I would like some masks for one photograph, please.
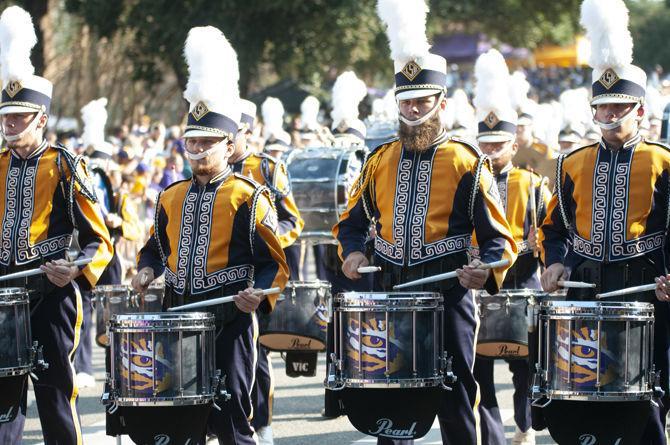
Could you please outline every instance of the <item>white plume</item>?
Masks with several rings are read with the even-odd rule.
[[[29,77],[34,74],[34,68],[30,60],[31,51],[37,42],[36,34],[30,14],[23,9],[17,6],[12,6],[5,9],[0,17],[0,77],[4,85],[13,80],[20,81]]]
[[[301,113],[301,119],[303,127],[308,130],[315,130],[319,128],[318,117],[320,106],[319,100],[315,97],[310,95],[305,98],[302,102],[300,107]]]
[[[454,110],[455,111],[453,123],[454,127],[463,127],[468,129],[472,129],[476,126],[475,111],[471,104],[465,91],[461,89],[456,89],[454,92],[452,97]]]
[[[261,107],[261,112],[264,126],[263,129],[264,138],[270,138],[271,135],[283,131],[284,118],[284,108],[282,103],[279,99],[272,97],[267,97]]]
[[[359,103],[367,96],[367,88],[364,82],[358,78],[353,71],[348,71],[339,75],[335,82],[332,92],[332,104],[333,108],[331,114],[334,128],[344,121],[351,121],[358,119],[359,113],[358,109]]]
[[[516,110],[521,110],[528,104],[528,94],[530,89],[530,85],[524,73],[520,71],[515,71],[510,78],[510,85],[511,105]]]
[[[477,119],[481,122],[491,111],[498,112],[508,111],[512,109],[509,92],[509,71],[503,56],[500,52],[495,49],[491,49],[485,53],[481,54],[476,61],[474,71],[476,81],[475,92],[475,96],[473,102],[477,111]]]
[[[383,98],[385,106],[386,116],[389,120],[396,121],[398,118],[398,106],[395,97],[395,93],[394,89],[389,89]]]
[[[239,116],[239,70],[236,52],[220,30],[211,26],[195,27],[190,30],[186,40],[184,52],[189,71],[189,77],[184,97],[193,107],[200,101],[204,102],[209,109],[223,114],[229,117]],[[231,110],[229,115],[223,110]]]
[[[631,64],[633,59],[633,39],[628,29],[629,19],[628,10],[623,0],[584,0],[581,7],[581,15],[580,24],[586,29],[586,33],[591,45],[591,52],[589,63],[593,69],[604,70],[608,67],[619,67]]]
[[[84,148],[91,146],[95,148],[104,142],[105,136],[105,126],[108,118],[108,114],[106,109],[107,99],[103,97],[90,102],[81,108],[81,115],[83,123],[83,131],[81,137]]]
[[[378,0],[377,7],[377,14],[386,25],[392,59],[397,62],[404,64],[417,58],[425,56],[429,51],[430,46],[426,36],[426,19],[429,8],[424,0]]]
[[[646,91],[645,106],[646,111],[646,115],[650,118],[662,119],[664,112],[665,107],[668,103],[668,99],[666,96],[662,96],[658,89],[648,84]]]
[[[563,123],[573,122],[585,124],[592,120],[591,110],[589,103],[589,91],[585,88],[579,88],[575,89],[565,90],[559,97],[559,101],[562,111],[562,119]]]

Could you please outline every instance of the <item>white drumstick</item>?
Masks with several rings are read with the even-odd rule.
[[[457,277],[457,271],[450,271],[452,272],[443,273],[404,283],[393,286],[394,290],[425,284],[451,279]],[[509,265],[509,260],[505,259],[506,260],[502,260],[490,263],[486,263],[480,264],[477,268],[482,270],[493,269]]]
[[[626,295],[634,293],[650,291],[656,289],[656,285],[655,283],[649,284],[631,287],[609,292],[597,294],[596,297],[597,299],[601,299],[614,297]]]
[[[577,281],[559,280],[557,283],[559,287],[568,288],[595,288],[597,284],[584,282]]]
[[[373,273],[381,271],[381,267],[377,266],[365,266],[357,268],[357,272],[360,274],[371,273]]]
[[[18,279],[27,277],[47,273],[40,268],[32,269],[9,274],[0,277],[0,281],[5,281],[14,279]],[[91,262],[93,258],[82,258],[65,264],[63,265],[70,266],[82,266],[87,264]]]
[[[233,302],[236,295],[228,296],[197,302],[169,308],[168,311],[175,311],[189,309],[193,309],[222,304]],[[274,288],[266,289],[261,291],[262,295],[266,295],[278,293],[282,290],[278,287],[272,287]]]

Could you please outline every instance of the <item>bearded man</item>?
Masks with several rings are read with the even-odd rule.
[[[404,54],[400,51],[392,51],[395,57],[395,91],[400,121],[399,138],[379,146],[369,155],[353,190],[346,210],[333,230],[343,261],[343,272],[351,279],[361,279],[357,269],[369,263],[363,251],[370,224],[375,223],[374,263],[382,268],[375,278],[376,291],[391,291],[394,285],[456,269],[459,278],[410,288],[414,291],[440,292],[444,297],[445,348],[453,360],[453,371],[457,378],[452,391],[444,391],[439,416],[443,444],[476,444],[480,435],[477,409],[479,391],[472,373],[478,319],[472,290],[484,288],[491,294],[497,293],[507,269],[480,270],[479,261],[486,263],[507,259],[511,265],[516,258],[516,245],[509,229],[488,160],[476,147],[456,138],[449,138],[440,122],[440,113],[446,109],[446,59],[428,52],[424,53]],[[402,30],[391,29],[395,20],[386,20],[385,16],[393,15],[394,2],[380,2],[378,10],[387,12],[382,17],[389,25],[389,35],[402,35]],[[479,242],[481,260],[469,262],[468,253],[473,229]],[[425,2],[418,0],[395,11],[399,15],[404,7],[425,8]],[[378,437],[379,443],[398,443],[402,441]]]

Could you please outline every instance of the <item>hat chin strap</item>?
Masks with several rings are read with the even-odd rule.
[[[184,150],[187,158],[191,160],[201,160],[207,157],[220,152],[223,147],[224,147],[228,140],[224,138],[224,139],[213,146],[207,150],[200,153],[192,153],[187,150]]]
[[[424,123],[430,119],[437,111],[442,100],[444,96],[444,92],[440,92],[439,96],[434,107],[427,113],[422,117],[418,119],[414,120],[410,120],[401,114],[403,113],[398,113],[400,120],[407,125],[413,127],[418,126]]]
[[[30,123],[24,130],[17,134],[13,135],[7,135],[3,125],[2,132],[3,136],[5,140],[9,142],[13,142],[19,140],[25,136],[26,134],[31,133],[35,131],[43,114],[43,110],[39,110],[36,114],[32,121]]]
[[[641,105],[638,101],[635,106],[623,117],[613,122],[609,123],[604,123],[597,120],[594,115],[593,122],[604,130],[612,130],[621,126],[625,122],[636,117],[637,117],[637,112]]]

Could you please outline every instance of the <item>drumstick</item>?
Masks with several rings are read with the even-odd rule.
[[[222,304],[233,302],[236,295],[227,296],[188,304],[173,307],[166,309],[169,311],[175,311],[188,309],[192,309]],[[282,290],[278,287],[272,287],[274,288],[266,289],[261,291],[262,295],[265,295],[278,293]]]
[[[47,273],[40,268],[32,269],[9,274],[0,277],[0,281],[5,281],[14,279],[18,279],[27,277]],[[91,262],[93,258],[83,258],[61,265],[70,266],[82,266],[87,264]]]
[[[530,203],[529,203],[531,214],[531,225],[535,233],[536,238],[537,236],[538,227],[537,224],[537,209],[535,191],[534,181],[534,177],[532,169],[529,173],[531,178],[530,187]],[[533,252],[533,258],[539,258],[539,253],[535,245],[532,246]]]
[[[401,289],[413,286],[430,283],[451,279],[457,277],[457,271],[450,271],[452,272],[443,273],[404,283],[393,286],[393,290]],[[493,269],[509,265],[509,260],[505,259],[496,262],[480,264],[477,268],[482,270]]]
[[[364,266],[358,268],[357,271],[359,274],[372,273],[381,271],[381,267],[377,266]]]
[[[577,281],[559,280],[558,281],[557,283],[559,287],[570,288],[595,288],[597,284],[591,283]]]
[[[609,292],[597,294],[596,297],[598,299],[609,298],[619,296],[627,295],[633,293],[655,290],[657,285],[654,283],[649,284],[631,287]]]

